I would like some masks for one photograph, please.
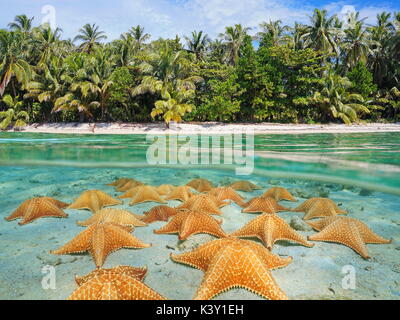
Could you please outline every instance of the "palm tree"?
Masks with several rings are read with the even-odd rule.
[[[74,38],[74,42],[77,41],[82,41],[82,42],[79,47],[83,51],[89,53],[91,53],[94,48],[100,43],[100,40],[103,40],[107,38],[104,31],[99,31],[99,27],[94,24],[90,25],[91,24],[86,24],[78,31],[81,33]]]
[[[131,35],[136,42],[138,50],[140,50],[145,42],[149,39],[150,39],[150,34],[144,32],[144,27],[142,27],[139,25],[135,26],[137,27],[132,27],[128,33],[130,35]]]
[[[277,20],[275,21],[269,20],[269,22],[262,22],[259,26],[263,30],[257,33],[257,37],[260,41],[268,39],[271,43],[274,47],[275,46],[281,43],[285,31],[289,30],[289,26],[281,26],[282,22],[281,20]]]
[[[24,14],[20,15],[17,15],[14,20],[14,22],[9,23],[8,26],[11,30],[18,31],[25,33],[29,32],[31,30],[32,26],[32,22],[34,18],[35,17],[29,18]]]
[[[14,96],[17,95],[15,86],[13,80],[14,76],[18,83],[21,83],[24,87],[32,77],[32,72],[31,67],[27,61],[27,52],[25,49],[25,42],[24,37],[20,32],[0,30],[0,96],[2,96],[9,83],[11,83]]]
[[[307,31],[307,27],[304,25],[297,22],[295,22],[295,24],[293,28],[289,27],[287,29],[291,31],[291,35],[288,35],[284,36],[283,41],[285,43],[295,50],[300,50],[304,48],[304,45],[303,36]]]
[[[20,128],[26,126],[29,120],[29,116],[26,111],[20,110],[23,106],[23,102],[18,100],[18,95],[14,100],[11,95],[8,94],[3,97],[1,101],[9,108],[5,111],[0,111],[0,119],[3,119],[0,124],[0,130],[6,130],[11,124],[15,128]]]
[[[302,36],[305,41],[305,46],[312,48],[316,50],[329,53],[334,52],[337,57],[339,53],[337,44],[335,42],[335,37],[338,33],[338,29],[334,27],[337,20],[335,15],[328,17],[326,10],[315,9],[313,14],[310,18],[311,25],[307,27],[307,32]]]
[[[243,28],[241,24],[237,24],[233,27],[226,27],[225,33],[221,33],[219,36],[223,38],[226,51],[225,54],[225,60],[228,64],[232,65],[236,65],[239,59],[240,55],[240,50],[249,29],[249,27]]]
[[[35,30],[35,33],[32,41],[35,48],[38,53],[39,58],[38,67],[44,67],[49,58],[55,55],[59,55],[60,51],[60,38],[62,30],[63,29],[57,28],[53,31],[50,26],[51,25],[45,24]]]
[[[344,123],[349,124],[355,121],[359,121],[358,113],[370,113],[370,110],[365,105],[366,103],[364,99],[361,95],[348,93],[347,88],[351,87],[351,83],[347,78],[343,78],[336,74],[330,72],[326,78],[325,82],[325,86],[320,92],[316,92],[312,98],[311,101],[317,105],[332,118],[340,118]]]
[[[180,122],[184,114],[191,111],[194,107],[189,101],[194,96],[196,84],[202,78],[190,75],[190,67],[189,63],[185,58],[182,51],[175,52],[168,44],[169,43],[165,41],[159,53],[151,57],[151,59],[148,63],[144,63],[140,66],[148,75],[144,76],[141,84],[132,90],[132,95],[140,95],[148,92],[153,94],[157,94],[161,99],[157,100],[151,114],[152,118],[162,114],[167,127],[168,128],[171,120]]]
[[[208,47],[210,52],[209,55],[210,60],[212,60],[216,61],[220,63],[223,63],[224,58],[225,46],[222,39],[216,39],[214,40],[209,42],[209,43]]]
[[[193,31],[191,34],[191,38],[185,36],[186,41],[187,45],[189,51],[195,54],[197,60],[203,60],[207,45],[210,41],[207,34],[203,35],[203,31]]]

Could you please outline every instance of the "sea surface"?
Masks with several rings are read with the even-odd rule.
[[[275,280],[290,299],[400,299],[400,133],[257,135],[253,138],[246,137],[220,136],[217,141],[210,137],[190,137],[131,135],[79,135],[12,133],[0,133],[0,205],[0,299],[66,299],[76,288],[74,277],[86,274],[96,268],[89,254],[54,256],[48,252],[63,245],[84,229],[75,223],[90,217],[92,212],[84,210],[64,210],[69,215],[67,219],[43,218],[23,226],[18,225],[18,221],[4,221],[23,201],[33,197],[49,196],[71,204],[84,190],[99,189],[115,197],[121,194],[106,184],[122,177],[134,178],[149,185],[171,184],[182,185],[195,178],[206,178],[216,185],[226,185],[239,180],[248,180],[262,188],[251,192],[238,192],[247,200],[259,195],[272,186],[284,186],[296,197],[297,203],[282,201],[282,205],[291,208],[312,197],[328,197],[349,212],[348,216],[361,220],[382,237],[393,240],[390,244],[367,245],[371,258],[366,260],[348,247],[335,243],[317,242],[310,248],[286,241],[278,241],[271,252],[283,256],[293,256],[293,262],[285,268],[272,271]],[[157,221],[146,227],[135,228],[133,234],[153,247],[139,250],[122,249],[110,254],[103,267],[109,268],[119,265],[146,266],[149,270],[144,283],[169,299],[192,299],[203,277],[203,272],[185,265],[175,263],[169,257],[170,253],[186,252],[215,237],[199,234],[179,242],[177,235],[157,235],[152,232],[166,223]],[[242,213],[239,206],[232,204],[222,208],[222,228],[228,233],[238,229],[258,215]],[[316,233],[301,220],[304,214],[299,212],[283,212],[278,214],[292,225],[302,225],[297,229],[304,237]],[[256,295],[243,289],[232,289],[220,295],[215,299],[261,299]],[[159,204],[150,202],[131,206],[126,201],[118,207],[140,214]],[[43,287],[43,279],[51,266],[57,275],[55,288]],[[355,288],[344,285],[349,266],[354,270]],[[187,153],[188,146],[196,146],[195,152]],[[169,206],[179,205],[180,201],[168,201]]]

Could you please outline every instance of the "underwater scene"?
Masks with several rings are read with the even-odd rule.
[[[79,135],[15,133],[0,133],[0,183],[1,205],[0,234],[0,299],[29,299],[52,300],[77,299],[234,299],[289,299],[293,300],[318,299],[377,299],[398,300],[400,295],[400,133],[384,133],[256,135],[252,143],[248,174],[238,174],[236,163],[174,163],[156,164],[148,160],[148,151],[153,142],[144,135]],[[205,159],[213,152],[203,146],[198,149],[197,157]]]

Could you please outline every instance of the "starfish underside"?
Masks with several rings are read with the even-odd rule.
[[[311,198],[302,203],[298,207],[291,210],[291,211],[296,212],[304,212],[306,213],[303,218],[304,220],[308,220],[313,218],[322,217],[335,216],[339,214],[347,214],[347,211],[340,209],[331,199],[325,198]]]
[[[19,225],[23,225],[31,222],[39,218],[46,217],[60,217],[64,218],[68,216],[62,209],[68,206],[68,204],[49,197],[37,197],[24,201],[9,217],[5,218],[8,222],[9,221],[19,218],[23,218],[19,223]]]
[[[71,205],[66,208],[69,209],[87,209],[93,212],[96,212],[102,209],[103,207],[117,205],[122,203],[121,201],[113,198],[109,195],[99,190],[90,190],[82,193]]]
[[[144,216],[141,220],[146,223],[151,223],[157,221],[168,221],[168,219],[172,216],[176,215],[178,211],[176,208],[174,208],[164,205],[154,206],[150,211],[144,213]]]
[[[297,201],[290,192],[286,189],[282,187],[273,187],[269,189],[261,196],[265,197],[269,197],[273,198],[277,201],[284,200],[295,202]]]
[[[364,223],[354,218],[337,216],[333,216],[317,220],[318,221],[307,222],[310,226],[319,231],[321,231],[308,237],[309,240],[316,241],[336,242],[347,246],[351,248],[366,259],[370,258],[365,244],[386,244],[391,243],[391,240],[386,239],[376,234]]]
[[[110,222],[118,225],[135,227],[148,225],[142,220],[142,216],[134,214],[126,210],[120,209],[106,208],[108,209],[103,209],[98,211],[90,217],[84,221],[76,222],[82,226],[88,226],[95,223],[102,222]]]
[[[50,252],[53,254],[65,254],[85,252],[88,251],[92,256],[97,267],[101,267],[109,254],[121,248],[146,248],[152,246],[144,243],[129,233],[133,229],[105,222],[101,222],[89,226],[88,228],[77,235],[77,236],[60,248]]]
[[[208,242],[194,250],[190,252],[178,255],[171,255],[172,260],[192,266],[205,272],[203,280],[195,295],[194,299],[203,300],[210,299],[223,292],[235,287],[240,287],[251,291],[267,299],[280,300],[287,299],[286,295],[278,286],[272,276],[270,270],[288,265],[292,261],[292,257],[282,258],[271,253],[262,246],[254,242],[233,238],[224,238]]]
[[[264,213],[249,222],[242,228],[232,233],[231,236],[244,237],[255,237],[261,240],[267,248],[271,250],[275,242],[279,240],[288,240],[296,242],[308,247],[314,246],[314,244],[310,243],[302,236],[293,229],[281,218],[275,214],[271,213]]]
[[[164,226],[157,230],[154,230],[154,233],[159,234],[164,234],[179,233],[179,239],[183,240],[189,237],[190,235],[200,233],[205,233],[210,234],[217,237],[226,237],[225,233],[222,229],[220,225],[222,221],[217,220],[208,214],[203,212],[194,211],[188,210],[184,210],[179,212],[173,217],[171,221]]]

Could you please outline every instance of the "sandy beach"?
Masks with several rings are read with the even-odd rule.
[[[256,124],[246,123],[240,123],[230,124],[214,122],[203,122],[201,123],[187,123],[171,124],[169,129],[162,123],[60,123],[32,124],[22,129],[23,132],[44,133],[56,133],[69,134],[69,133],[82,134],[164,134],[180,132],[187,134],[204,133],[221,134],[232,133],[249,130],[257,134],[295,134],[318,133],[351,133],[374,132],[400,132],[400,123],[380,123],[358,124],[347,125],[343,124],[294,124],[260,123]]]

